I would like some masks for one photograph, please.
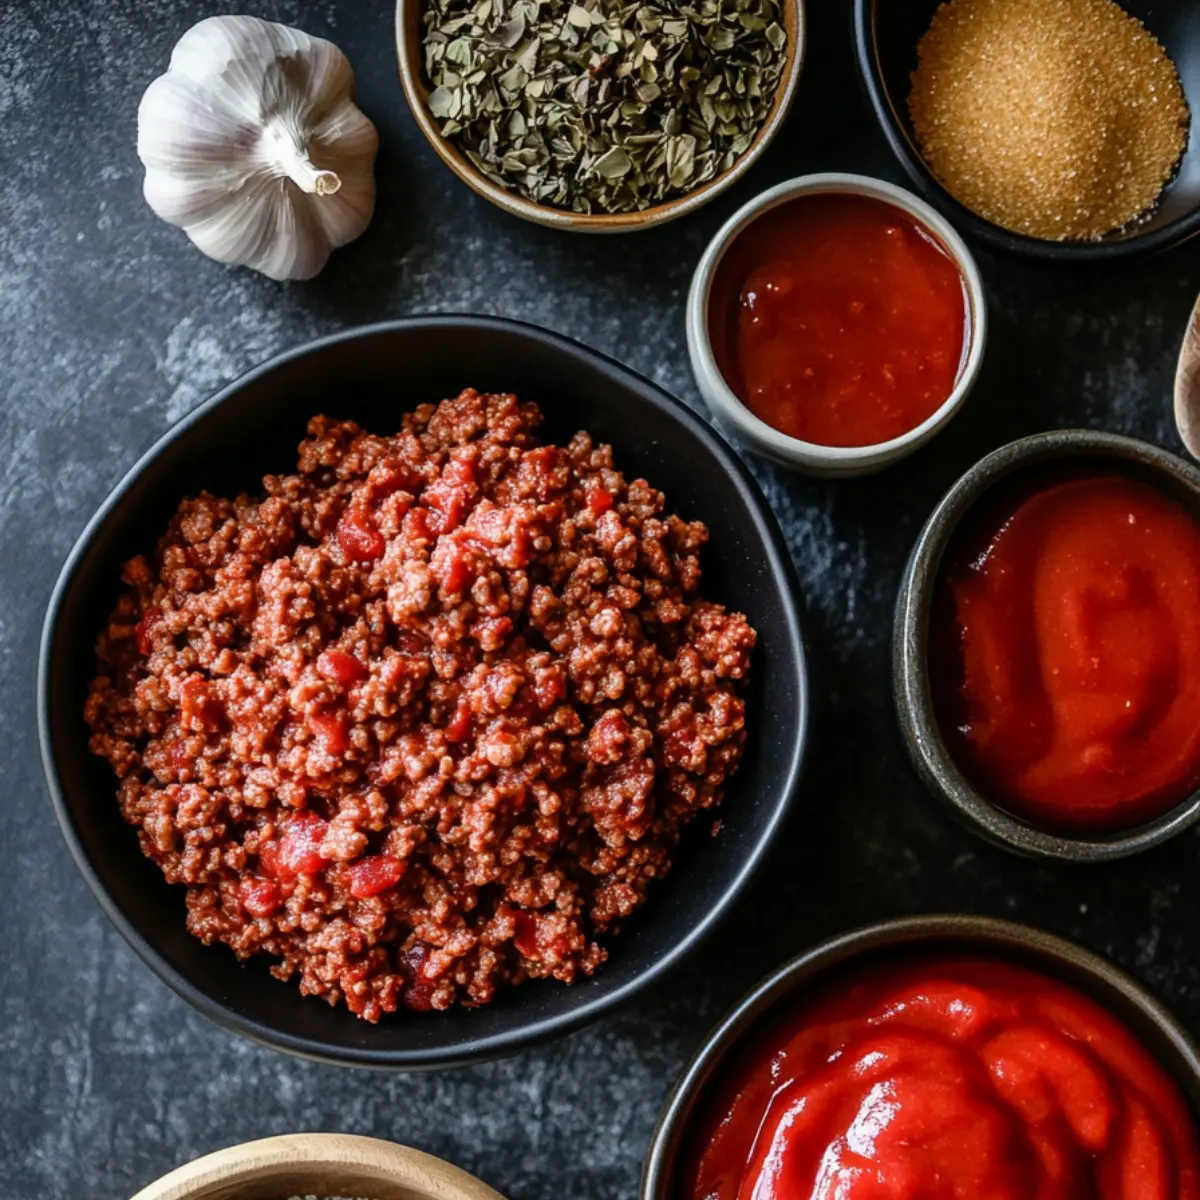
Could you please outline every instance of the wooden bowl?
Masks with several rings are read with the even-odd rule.
[[[339,1134],[294,1134],[245,1143],[212,1153],[174,1170],[136,1194],[132,1200],[289,1200],[291,1196],[346,1197],[355,1200],[505,1200],[497,1192],[457,1167],[425,1153],[377,1139]]]
[[[477,169],[463,153],[442,134],[428,107],[429,86],[425,75],[421,18],[424,0],[397,0],[395,30],[400,75],[403,89],[415,119],[437,154],[470,188],[510,214],[553,228],[590,233],[619,233],[649,228],[691,213],[721,193],[743,175],[763,153],[783,123],[795,97],[806,47],[804,0],[781,0],[781,15],[788,37],[785,62],[768,117],[749,147],[727,170],[686,194],[636,212],[613,214],[583,214],[531,202],[491,181]]]

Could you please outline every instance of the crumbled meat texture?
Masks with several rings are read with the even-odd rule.
[[[593,972],[606,956],[601,942],[641,905],[652,881],[666,873],[683,826],[717,802],[744,744],[743,681],[756,637],[744,618],[697,596],[706,526],[664,513],[664,497],[643,480],[626,483],[605,447],[579,432],[565,449],[536,442],[537,406],[470,390],[405,417],[401,433],[385,438],[321,416],[311,420],[295,475],[265,477],[263,498],[201,496],[183,501],[152,558],[136,557],[124,567],[125,590],[98,645],[99,670],[86,706],[92,746],[116,771],[121,811],[169,882],[187,886],[188,929],[206,943],[224,942],[240,957],[274,955],[274,974],[372,1021],[402,1006],[418,1011],[489,1002],[498,987],[547,976],[569,983]]]

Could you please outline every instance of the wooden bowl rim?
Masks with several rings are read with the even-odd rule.
[[[396,0],[395,35],[402,88],[416,122],[435,152],[473,191],[511,214],[548,227],[595,233],[616,233],[645,229],[674,220],[702,206],[735,183],[761,157],[785,121],[795,98],[807,47],[806,0],[780,0],[782,14],[789,34],[784,65],[767,118],[748,148],[728,169],[691,192],[634,213],[584,214],[532,202],[490,181],[442,134],[427,105],[428,90],[424,76],[420,16],[424,0]],[[409,35],[410,20],[418,36]]]
[[[445,1161],[415,1149],[371,1137],[331,1133],[310,1133],[277,1136],[243,1143],[213,1152],[175,1169],[138,1192],[131,1200],[202,1200],[217,1186],[264,1181],[282,1171],[309,1167],[315,1170],[356,1169],[394,1186],[400,1186],[440,1200],[505,1200],[501,1195],[465,1171]]]

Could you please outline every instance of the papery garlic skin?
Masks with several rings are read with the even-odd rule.
[[[144,195],[157,216],[183,229],[199,249],[218,261],[247,265],[277,280],[312,278],[324,267],[332,250],[360,236],[370,221],[375,204],[374,162],[379,142],[375,128],[353,102],[353,72],[344,54],[331,42],[279,24],[245,16],[218,16],[199,21],[176,44],[167,71],[146,89],[138,113],[138,154],[146,168]]]

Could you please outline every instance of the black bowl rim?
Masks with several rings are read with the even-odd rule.
[[[657,384],[609,356],[563,335],[523,321],[499,317],[449,313],[418,315],[352,327],[287,349],[243,373],[167,429],[118,481],[78,537],[58,574],[43,624],[37,667],[37,725],[43,772],[57,822],[73,860],[102,910],[143,963],[196,1010],[221,1026],[256,1043],[306,1059],[337,1065],[394,1070],[434,1069],[494,1059],[564,1035],[629,1002],[693,953],[726,915],[764,861],[796,797],[807,743],[811,709],[806,651],[799,618],[799,588],[795,568],[770,505],[743,460],[700,416]],[[798,729],[785,781],[768,822],[734,878],[706,914],[661,960],[614,992],[603,993],[575,1011],[541,1019],[491,1037],[465,1039],[451,1049],[391,1050],[334,1046],[318,1040],[287,1035],[230,1010],[179,974],[132,925],[95,872],[77,835],[52,750],[49,663],[62,605],[83,556],[117,504],[166,448],[246,388],[282,366],[345,342],[415,328],[469,328],[511,334],[555,347],[649,393],[646,398],[683,424],[727,469],[758,530],[773,575],[785,597],[786,634],[798,671]]]
[[[1133,232],[1119,240],[1106,242],[1055,242],[1015,233],[979,216],[958,201],[934,176],[898,119],[880,73],[875,40],[875,13],[878,0],[854,0],[856,60],[875,115],[896,158],[921,192],[961,230],[1007,252],[1057,262],[1109,261],[1149,254],[1172,248],[1200,233],[1200,206],[1160,228],[1142,233]]]
[[[985,953],[991,949],[999,956],[1022,954],[1067,966],[1096,985],[1095,993],[1079,982],[1073,985],[1104,1004],[1103,993],[1117,994],[1160,1032],[1176,1059],[1173,1070],[1162,1054],[1155,1057],[1177,1084],[1194,1114],[1200,1089],[1200,1055],[1195,1042],[1176,1016],[1134,977],[1110,961],[1072,941],[1025,924],[990,917],[957,913],[938,913],[888,919],[836,934],[805,950],[759,981],[705,1036],[672,1089],[652,1133],[640,1181],[639,1200],[675,1200],[665,1189],[671,1182],[668,1160],[692,1118],[700,1093],[757,1018],[785,998],[819,982],[823,974],[879,952],[908,945],[935,948],[938,942],[978,941]],[[1191,1093],[1182,1084],[1181,1071],[1194,1083]]]
[[[943,740],[934,709],[928,671],[928,611],[944,549],[963,517],[990,488],[1007,475],[1042,462],[1075,457],[1107,457],[1137,464],[1191,491],[1200,505],[1200,470],[1170,452],[1142,440],[1098,430],[1070,429],[1039,433],[1004,445],[975,463],[952,485],[921,529],[910,556],[897,598],[893,642],[893,688],[898,719],[908,752],[925,783],[962,823],[994,844],[1029,855],[1080,862],[1108,861],[1158,846],[1200,820],[1200,788],[1154,820],[1125,831],[1091,837],[1055,834],[1013,816],[987,798],[967,780]]]

